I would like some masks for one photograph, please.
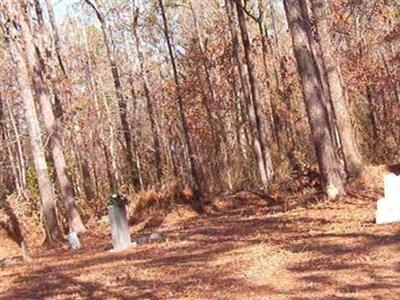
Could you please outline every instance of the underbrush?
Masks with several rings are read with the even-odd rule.
[[[23,245],[23,251],[25,251],[27,246],[36,246],[42,244],[45,238],[45,233],[41,224],[41,216],[39,206],[36,200],[27,193],[19,194],[15,193],[8,196],[0,202],[0,257],[8,256],[11,253],[18,253],[22,250],[19,248]],[[27,256],[27,251],[22,253]]]
[[[226,194],[215,197],[210,197],[205,208],[206,213],[223,213],[230,210],[241,209],[251,206],[268,207],[268,212],[284,212],[299,207],[308,207],[326,200],[317,170],[309,167],[296,170],[270,184],[267,193],[248,190],[231,194]],[[128,204],[129,219],[133,233],[140,233],[150,230],[161,229],[172,224],[179,226],[199,216],[193,207],[193,203],[196,199],[194,190],[180,181],[176,180],[157,189],[155,188],[138,193],[130,192],[127,188],[123,194],[129,199]],[[37,246],[42,244],[45,239],[45,235],[41,221],[40,204],[38,200],[27,192],[23,195],[13,194],[7,197],[3,203],[8,203],[10,209],[6,210],[0,206],[0,258],[18,249],[18,245],[12,236],[15,231],[13,227],[12,217],[18,220],[24,238],[30,246]],[[342,201],[355,201],[355,199],[363,198],[375,201],[383,195],[383,177],[390,172],[398,173],[396,167],[380,166],[367,166],[360,177],[349,182],[346,186],[347,195],[346,199],[337,199],[338,203]],[[94,204],[77,198],[77,203],[83,219],[91,234],[103,235],[110,232],[105,201],[93,200]],[[63,215],[63,205],[60,205],[59,214]],[[66,225],[66,220],[62,217],[60,223]]]
[[[134,195],[130,200],[128,205],[128,209],[130,217],[130,223],[138,228],[135,229],[144,229],[157,227],[166,222],[178,222],[189,217],[193,217],[198,215],[192,207],[195,195],[192,188],[178,181],[174,181],[161,187],[160,189],[151,189]]]

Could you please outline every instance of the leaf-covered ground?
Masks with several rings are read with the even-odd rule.
[[[34,261],[30,264],[14,261],[0,270],[0,299],[291,299],[295,300],[334,299],[400,299],[400,224],[378,226],[374,224],[375,197],[348,198],[335,202],[316,204],[310,207],[293,209],[287,212],[279,212],[265,201],[251,194],[241,193],[235,196],[218,198],[215,207],[203,216],[191,216],[180,221],[167,223],[162,228],[166,241],[144,245],[119,253],[109,253],[106,249],[111,241],[106,226],[97,233],[90,233],[82,238],[83,248],[77,252],[72,252],[64,247],[53,249],[38,248],[34,250]]]

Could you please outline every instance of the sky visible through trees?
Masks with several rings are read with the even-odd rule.
[[[71,232],[86,234],[91,224],[106,214],[106,198],[116,192],[136,201],[134,211],[142,213],[154,205],[166,209],[173,204],[185,204],[201,216],[218,195],[233,195],[245,191],[276,201],[288,211],[290,199],[302,199],[295,203],[307,204],[311,201],[343,201],[352,195],[350,187],[370,173],[370,168],[398,165],[400,158],[400,67],[399,63],[400,29],[400,5],[394,0],[355,1],[295,0],[1,0],[0,9],[0,204],[7,208],[4,215],[18,244],[27,258],[25,232],[50,245],[55,245]],[[145,195],[155,195],[150,201]]]

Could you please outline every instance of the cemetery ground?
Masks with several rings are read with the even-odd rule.
[[[80,250],[72,251],[63,246],[52,248],[38,247],[33,249],[34,262],[26,263],[14,258],[0,270],[0,299],[291,299],[295,300],[318,299],[400,299],[400,224],[376,225],[374,221],[376,204],[381,191],[355,185],[350,186],[348,196],[333,202],[314,200],[305,204],[293,205],[290,201],[284,205],[267,197],[261,197],[249,192],[242,192],[235,195],[216,197],[206,208],[206,213],[199,216],[182,204],[175,206],[173,211],[163,214],[158,211],[130,229],[133,236],[161,230],[164,241],[140,245],[122,252],[110,253],[106,250],[111,243],[110,230],[105,218],[90,225],[87,233],[80,238],[83,246]]]

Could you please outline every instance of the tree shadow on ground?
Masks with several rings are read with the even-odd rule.
[[[227,289],[231,293],[245,294],[258,293],[270,293],[275,292],[269,285],[252,285],[246,281],[230,275],[230,269],[210,268],[209,264],[213,259],[230,251],[246,246],[261,243],[262,239],[254,237],[254,230],[272,231],[280,227],[283,221],[273,217],[263,216],[247,219],[252,213],[241,210],[212,214],[205,218],[199,217],[188,220],[178,228],[168,230],[163,233],[168,239],[167,243],[145,245],[126,251],[112,254],[96,252],[91,246],[89,250],[90,256],[83,250],[72,258],[67,256],[72,254],[66,250],[58,253],[59,261],[30,272],[26,275],[19,276],[14,283],[14,287],[5,294],[3,299],[30,299],[50,297],[68,298],[77,295],[89,299],[162,299],[166,297],[173,298],[175,294],[183,295],[194,292],[212,298],[216,291],[220,291],[222,297]],[[112,283],[91,281],[80,276],[92,272],[100,272],[107,278],[112,278]],[[159,272],[163,273],[150,280],[144,280],[136,277],[134,272]],[[238,215],[243,217],[235,221],[228,218]],[[52,258],[45,254],[40,257],[45,260]],[[42,284],[46,277],[46,284]],[[118,285],[114,281],[121,281]]]
[[[167,242],[143,245],[123,252],[110,254],[102,250],[107,241],[88,238],[84,244],[86,248],[72,256],[68,250],[51,253],[60,259],[53,261],[45,252],[41,257],[43,262],[25,274],[15,271],[6,275],[13,278],[13,284],[0,299],[36,299],[49,298],[70,299],[76,296],[86,299],[172,299],[180,297],[210,299],[250,299],[254,296],[265,295],[265,299],[275,296],[279,299],[368,299],[368,293],[377,299],[393,299],[392,295],[400,291],[395,275],[399,273],[399,265],[395,258],[384,265],[385,259],[381,259],[376,255],[382,248],[395,247],[398,251],[399,232],[381,234],[369,228],[369,232],[325,233],[311,234],[309,230],[332,225],[333,221],[321,213],[310,216],[297,214],[271,214],[270,207],[254,203],[245,207],[232,205],[200,217],[194,217],[163,232]],[[280,289],[272,284],[274,280],[280,281],[279,274],[260,283],[243,278],[231,264],[218,261],[221,257],[226,258],[231,252],[246,251],[247,248],[262,244],[273,245],[285,250],[288,254],[293,256],[295,263],[290,264],[282,272],[287,271],[292,278],[295,289]],[[382,293],[387,298],[379,298]],[[392,268],[391,272],[386,272],[388,268]]]
[[[398,282],[399,270],[396,266],[399,262],[395,255],[400,249],[400,231],[391,229],[388,234],[359,232],[347,233],[330,233],[314,235],[308,239],[287,247],[291,251],[295,253],[307,253],[310,259],[292,265],[289,270],[297,274],[304,283],[305,288],[298,292],[306,294],[314,292],[316,287],[319,291],[328,289],[331,293],[330,299],[396,299],[400,293],[400,286]],[[293,298],[298,300],[315,299],[327,299],[326,298],[310,297]]]

